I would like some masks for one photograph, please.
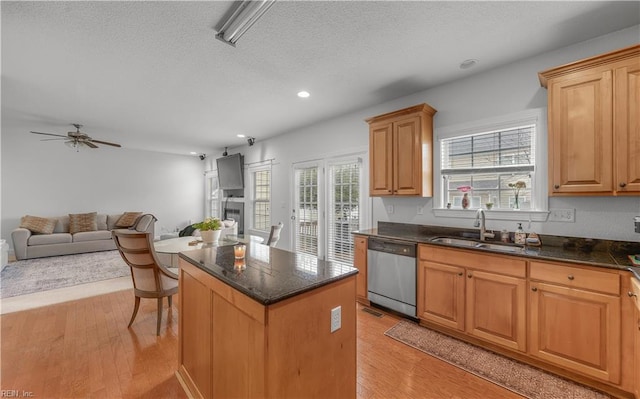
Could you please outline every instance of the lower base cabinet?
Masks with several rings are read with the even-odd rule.
[[[526,265],[524,261],[463,251],[420,245],[419,250],[418,281],[418,317],[496,344],[513,350],[526,351]]]
[[[529,338],[531,355],[556,365],[593,377],[616,384],[620,382],[621,348],[621,325],[620,278],[618,274],[566,266],[552,263],[530,262],[530,331]]]
[[[567,376],[621,396],[633,392],[640,399],[640,281],[626,277],[625,272],[568,263],[532,260],[515,256],[481,253],[475,251],[420,244],[417,274],[418,317],[425,326],[432,327],[477,344],[484,342],[492,349],[556,372],[567,371]],[[630,303],[621,302],[630,298]]]

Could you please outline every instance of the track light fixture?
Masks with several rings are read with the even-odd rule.
[[[235,43],[275,2],[275,0],[243,0],[239,5],[231,14],[229,18],[223,22],[215,37],[220,40],[235,47]]]
[[[255,137],[248,137],[247,140],[249,146],[253,146],[255,142]]]
[[[199,157],[200,160],[205,160],[207,156],[205,155],[207,154],[200,154]]]
[[[223,151],[222,156],[226,157],[227,155],[228,157],[227,147],[225,147],[224,152]]]

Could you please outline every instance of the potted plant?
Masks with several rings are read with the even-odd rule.
[[[217,242],[220,236],[222,223],[221,223],[220,219],[214,217],[210,217],[198,223],[193,224],[192,227],[199,230],[203,241],[203,243],[212,243]]]

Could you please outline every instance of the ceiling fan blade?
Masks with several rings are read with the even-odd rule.
[[[54,134],[50,133],[46,133],[40,132],[30,131],[30,133],[44,135],[54,136],[67,138],[67,136],[65,135]]]
[[[92,139],[91,141],[95,143],[97,143],[111,146],[118,147],[120,148],[121,146],[120,144],[112,143],[104,141]]]
[[[42,139],[39,141],[53,141],[66,140],[66,138],[52,138],[48,139]]]
[[[98,148],[98,146],[94,144],[90,141],[81,141],[80,143],[84,144],[91,148]]]

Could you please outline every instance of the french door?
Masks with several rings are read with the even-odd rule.
[[[293,204],[292,217],[293,247],[295,251],[311,254],[323,259],[351,264],[353,260],[353,237],[351,232],[362,228],[362,216],[367,205],[364,193],[362,156],[349,157],[294,164]]]

